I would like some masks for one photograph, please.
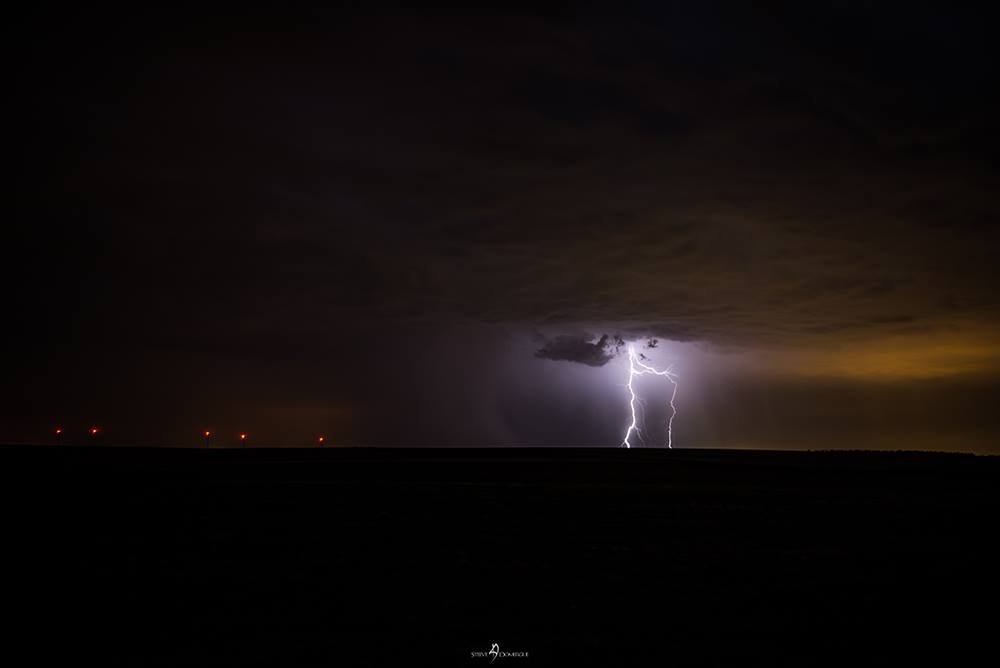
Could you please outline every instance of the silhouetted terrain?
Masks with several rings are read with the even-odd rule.
[[[99,660],[95,665],[489,665],[489,659],[469,656],[497,642],[502,651],[528,651],[529,658],[500,657],[492,665],[893,665],[931,658],[948,665],[977,665],[995,640],[1000,552],[993,543],[1000,515],[1000,458],[913,453],[811,453],[608,450],[203,450],[4,448],[2,471],[10,493],[7,553],[24,557],[23,569],[12,573],[26,595],[19,618],[30,631],[36,666],[51,652]]]

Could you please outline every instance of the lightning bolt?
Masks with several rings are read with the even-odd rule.
[[[622,445],[627,448],[631,448],[630,436],[634,433],[641,437],[641,433],[637,425],[636,403],[637,399],[633,385],[633,381],[636,376],[650,374],[666,377],[671,383],[673,387],[669,403],[671,412],[667,425],[667,447],[672,449],[672,422],[676,413],[675,400],[677,389],[677,376],[673,371],[673,364],[663,370],[659,370],[644,362],[635,349],[634,345],[630,343],[627,347],[629,362],[629,374],[627,386],[630,396],[631,422],[626,430]]]

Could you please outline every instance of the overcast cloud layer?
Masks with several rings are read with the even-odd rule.
[[[342,31],[269,45],[252,35],[176,49],[155,59],[124,100],[112,99],[106,127],[69,182],[114,219],[105,221],[113,261],[158,269],[147,285],[154,292],[187,287],[195,297],[208,284],[216,307],[233,275],[258,281],[267,303],[227,303],[225,307],[267,329],[303,319],[305,304],[319,327],[348,310],[357,316],[555,323],[622,322],[664,337],[746,345],[792,343],[918,331],[954,323],[992,327],[998,314],[991,279],[998,248],[995,169],[983,167],[987,111],[940,97],[982,93],[974,66],[953,53],[945,64],[915,48],[914,54],[942,69],[886,86],[851,72],[850,62],[831,62],[776,26],[716,26],[717,34],[688,35],[697,19],[651,27],[626,22],[600,31],[593,25],[525,17],[481,16],[461,21],[367,18]],[[921,36],[903,34],[894,38],[915,47]]]

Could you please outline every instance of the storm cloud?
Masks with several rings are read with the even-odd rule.
[[[570,326],[613,322],[622,331],[740,346],[814,345],[960,326],[991,330],[997,321],[998,301],[990,285],[1000,246],[995,170],[983,170],[985,115],[936,99],[934,79],[913,86],[905,79],[892,92],[848,73],[849,68],[773,25],[758,26],[765,34],[718,25],[710,43],[690,43],[684,32],[708,30],[698,16],[650,22],[563,22],[538,16],[465,16],[458,31],[449,19],[360,17],[334,39],[306,34],[271,51],[237,37],[161,59],[111,111],[102,145],[83,154],[67,182],[102,212],[108,267],[139,269],[152,297],[149,321],[164,322],[157,305],[180,292],[195,304],[270,335],[294,324],[319,333],[347,321],[520,323]],[[249,280],[259,288],[251,301],[232,282]],[[745,61],[726,57],[736,45],[755,56]],[[890,115],[891,98],[913,102]],[[130,165],[156,163],[156,171],[135,172]],[[353,59],[363,41],[369,54],[361,64]]]

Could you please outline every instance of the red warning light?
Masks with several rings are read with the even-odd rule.
[[[100,429],[96,427],[92,427],[90,430],[90,434],[93,436],[95,436],[98,434],[99,430]]]
[[[318,436],[317,440],[319,444],[323,444],[325,441],[325,437],[321,435],[319,436]]]
[[[54,433],[57,435],[61,435],[63,431],[61,428],[57,427],[56,429],[55,427]]]
[[[247,436],[245,433],[241,433],[239,436],[240,440],[246,440]]]
[[[205,431],[204,432],[204,436],[207,438],[211,436],[211,432],[207,430]]]

